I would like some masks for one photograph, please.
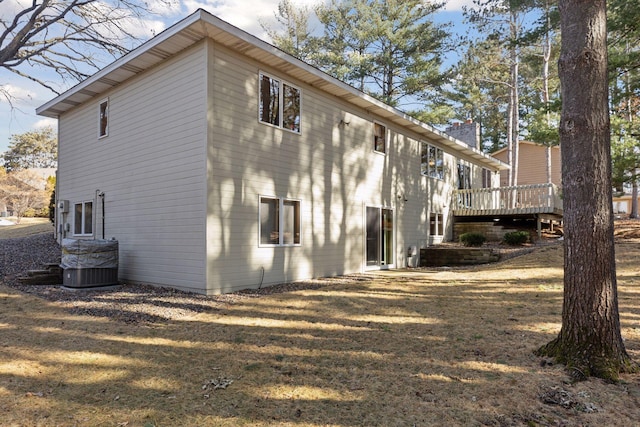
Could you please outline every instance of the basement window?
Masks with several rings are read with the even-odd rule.
[[[260,219],[259,226],[260,246],[291,246],[300,245],[301,241],[301,226],[300,201],[296,200],[274,197],[260,197],[259,215]]]
[[[93,235],[93,222],[92,201],[87,201],[74,204],[74,235]]]
[[[443,215],[439,213],[430,213],[430,236],[444,236],[444,226]]]

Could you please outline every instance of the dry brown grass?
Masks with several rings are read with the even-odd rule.
[[[19,224],[4,226],[0,226],[0,239],[16,238],[41,233],[54,231],[53,226],[49,219],[45,218],[22,218]],[[15,223],[17,218],[10,217],[5,219],[9,220]]]
[[[177,320],[145,324],[128,324],[104,318],[70,314],[61,304],[48,302],[0,285],[0,419],[5,426],[412,426],[523,426],[634,426],[640,421],[640,375],[625,375],[618,385],[595,380],[571,384],[561,366],[544,364],[532,352],[559,332],[562,300],[562,247],[553,245],[499,264],[471,268],[386,272],[333,280],[325,287],[217,303],[205,312],[188,314]],[[617,245],[620,308],[623,332],[630,355],[640,361],[640,240],[626,239]]]

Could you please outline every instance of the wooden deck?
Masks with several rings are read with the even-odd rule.
[[[453,197],[454,202],[453,215],[457,217],[474,217],[490,216],[497,217],[527,215],[559,217],[563,216],[563,204],[557,187],[553,184],[535,184],[533,185],[526,185],[506,187],[454,190]]]

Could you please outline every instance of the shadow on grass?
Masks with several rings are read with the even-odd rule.
[[[618,386],[589,382],[571,391],[602,410],[588,414],[547,405],[538,398],[544,389],[563,385],[566,377],[561,367],[543,364],[531,352],[554,337],[559,330],[563,282],[556,262],[522,259],[512,260],[512,269],[502,266],[433,272],[419,275],[372,275],[354,282],[340,281],[292,292],[242,298],[230,304],[181,303],[186,316],[176,321],[150,317],[149,322],[125,323],[102,318],[72,315],[60,306],[3,288],[0,306],[0,406],[16,425],[100,425],[338,425],[342,426],[395,425],[622,425],[635,422],[640,414],[635,400],[640,393],[637,380]],[[621,314],[630,350],[638,352],[638,284],[634,279],[634,264],[621,268]],[[112,310],[91,313],[119,319]],[[147,303],[162,307],[167,300],[151,300]],[[123,308],[135,301],[123,299]]]

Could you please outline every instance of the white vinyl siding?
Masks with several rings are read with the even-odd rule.
[[[262,64],[244,59],[236,53],[214,45],[211,49],[214,59],[209,80],[212,86],[211,112],[216,119],[210,123],[207,233],[208,293],[218,293],[303,279],[364,271],[364,254],[365,205],[395,208],[400,203],[396,220],[395,265],[402,266],[406,262],[406,244],[422,246],[426,244],[429,232],[429,220],[424,196],[429,190],[425,183],[409,187],[403,182],[420,168],[420,145],[417,137],[399,134],[397,128],[386,125],[386,156],[381,156],[373,150],[373,124],[378,118],[342,103],[314,88],[300,84],[291,77],[282,79],[302,88],[301,135],[277,131],[274,127],[242,119],[248,111],[259,111],[257,74],[261,71],[278,77],[278,71],[265,69]],[[301,245],[277,246],[260,244],[260,195],[300,201]],[[451,186],[441,181],[443,192],[451,192]],[[435,201],[439,210],[446,201],[443,197]]]
[[[429,238],[429,212],[441,212],[446,223],[452,190],[456,185],[455,158],[444,151],[442,158],[443,179],[416,179],[414,172],[420,168],[421,143],[418,135],[397,127],[389,120],[340,100],[296,79],[295,66],[288,71],[275,69],[206,40],[101,95],[109,100],[108,145],[96,141],[96,98],[62,115],[60,122],[59,198],[73,201],[86,200],[87,195],[105,192],[105,239],[116,238],[120,243],[120,280],[156,284],[212,294],[311,278],[362,272],[365,268],[365,206],[382,206],[394,211],[393,266],[405,266],[407,246],[425,246]],[[287,132],[254,119],[259,107],[259,75],[261,71],[301,90],[299,132]],[[295,206],[284,203],[299,201],[297,212],[279,222],[281,231],[300,229],[299,237],[278,236],[278,245],[260,245],[260,196],[276,198],[283,209],[296,212]],[[386,124],[384,157],[372,149],[372,124],[381,119]],[[102,237],[101,203],[94,202],[94,236]]]
[[[58,184],[61,198],[75,200],[99,190],[105,193],[105,239],[115,238],[120,241],[119,273],[121,280],[174,286],[182,289],[202,292],[205,281],[205,251],[204,247],[205,219],[206,97],[202,90],[206,76],[204,66],[203,48],[201,44],[116,88],[109,93],[109,144],[95,141],[96,105],[88,103],[63,115],[60,120],[60,148]],[[94,204],[94,236],[102,238],[102,203]]]

